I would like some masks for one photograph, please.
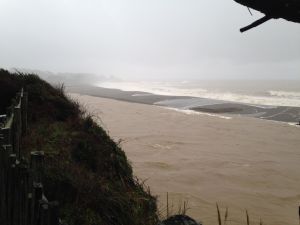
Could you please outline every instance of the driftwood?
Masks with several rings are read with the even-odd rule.
[[[264,17],[256,21],[250,25],[245,27],[241,29],[241,33],[255,27],[271,19],[277,19],[281,18],[292,22],[300,23],[300,0],[233,0],[236,1],[236,2],[245,6],[253,9],[259,11],[265,15]]]

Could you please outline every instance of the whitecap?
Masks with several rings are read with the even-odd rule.
[[[232,119],[232,117],[221,115],[213,114],[209,113],[201,112],[196,111],[187,109],[181,109],[166,107],[161,107],[163,108],[179,112],[189,115],[203,115],[213,117],[215,117],[228,120]]]
[[[198,88],[193,87],[193,88],[185,86],[179,84],[162,82],[103,82],[97,85],[101,87],[108,88],[119,89],[125,91],[133,91],[146,92],[154,94],[170,96],[184,96],[204,98],[224,101],[254,105],[262,107],[271,106],[281,106],[300,107],[300,93],[298,92],[269,91],[269,96],[257,95],[243,94],[231,92],[211,90],[204,89],[200,87]]]

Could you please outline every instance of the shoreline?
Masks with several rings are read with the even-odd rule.
[[[69,92],[88,95],[92,96],[112,99],[142,104],[164,106],[168,108],[174,108],[180,110],[191,110],[202,113],[218,114],[227,117],[239,116],[257,118],[288,123],[292,125],[297,125],[300,120],[300,107],[276,106],[259,106],[233,102],[229,102],[211,99],[200,98],[185,96],[179,96],[157,95],[145,92],[133,91],[124,91],[117,89],[112,89],[85,85],[80,86],[75,86],[67,87],[67,91]]]
[[[234,117],[229,120],[203,114],[191,115],[157,106],[142,104],[77,94],[70,94],[74,98],[84,104],[88,111],[104,126],[115,141],[121,140],[121,145],[132,164],[135,175],[146,182],[150,186],[152,193],[158,196],[160,209],[165,212],[166,200],[166,193],[169,193],[169,204],[173,206],[173,211],[177,211],[178,205],[184,201],[188,201],[189,210],[187,214],[207,225],[212,225],[217,223],[215,203],[218,202],[223,214],[227,205],[229,209],[229,216],[232,225],[240,224],[245,221],[245,207],[248,211],[252,222],[259,223],[260,216],[264,223],[277,225],[286,224],[296,224],[298,220],[297,210],[300,199],[299,187],[300,181],[298,173],[300,156],[298,152],[300,130],[285,123],[281,123],[249,117]]]

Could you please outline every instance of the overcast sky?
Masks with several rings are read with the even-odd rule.
[[[258,78],[294,79],[300,77],[300,25],[282,20],[271,21],[243,34],[239,33],[239,28],[249,24],[260,17],[260,13],[254,13],[252,18],[247,9],[231,0],[0,0],[0,59],[1,67],[8,68],[16,67],[21,68],[47,70],[55,72],[85,72],[103,75],[112,75],[126,79],[212,79],[237,78],[241,79]]]

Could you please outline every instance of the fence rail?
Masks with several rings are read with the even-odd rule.
[[[28,94],[21,89],[14,100],[6,115],[0,115],[0,225],[59,225],[60,223],[58,212],[58,201],[48,201],[43,191],[42,177],[44,161],[44,152],[40,151],[30,152],[30,159],[26,158],[22,149],[21,139],[27,130],[27,114]]]

